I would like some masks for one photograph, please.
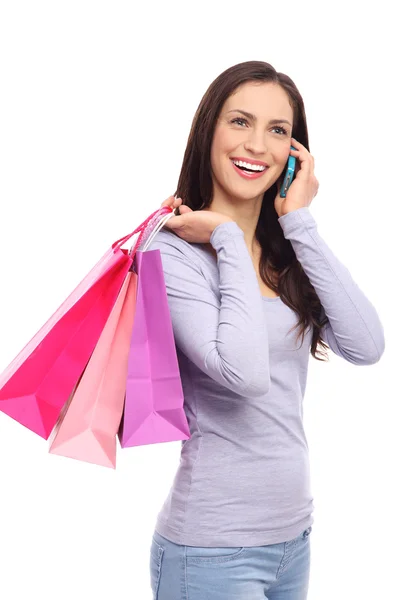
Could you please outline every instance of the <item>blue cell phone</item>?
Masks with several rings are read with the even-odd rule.
[[[293,180],[295,169],[296,161],[296,157],[290,155],[288,159],[288,165],[280,191],[280,198],[286,198],[286,193],[290,186]],[[292,146],[291,147],[292,151],[297,149]]]

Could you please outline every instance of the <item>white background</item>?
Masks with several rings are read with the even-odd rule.
[[[115,240],[130,232],[175,191],[192,118],[204,92],[219,73],[240,61],[264,60],[291,77],[300,89],[307,111],[311,151],[320,188],[310,207],[323,237],[377,309],[385,329],[386,349],[381,361],[371,366],[354,366],[330,352],[330,362],[321,364],[311,357],[305,402],[305,425],[310,448],[315,522],[311,536],[312,561],[309,600],[396,598],[398,588],[399,491],[399,323],[398,314],[399,234],[398,149],[399,145],[398,72],[398,33],[389,2],[255,2],[149,3],[73,0],[53,2],[8,0],[0,4],[0,189],[1,219],[0,372],[13,359]],[[119,450],[116,471],[48,454],[47,442],[0,412],[0,599],[39,598],[43,600],[127,598],[150,600],[149,550],[157,514],[168,492],[179,461],[180,442]]]

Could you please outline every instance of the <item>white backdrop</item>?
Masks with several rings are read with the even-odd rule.
[[[312,561],[309,600],[394,598],[398,592],[399,479],[398,302],[396,294],[399,269],[398,114],[398,34],[389,3],[253,2],[151,3],[145,7],[134,2],[73,0],[67,2],[3,0],[0,5],[0,205],[1,304],[0,309],[0,368],[1,372],[75,287],[113,242],[132,230],[174,192],[193,115],[208,85],[223,69],[246,60],[264,60],[293,78],[304,98],[308,119],[311,151],[320,188],[310,207],[324,238],[377,309],[385,328],[386,350],[380,362],[371,366],[354,366],[330,352],[330,362],[321,364],[311,358],[305,402],[305,426],[310,448],[315,522],[311,536]],[[150,600],[149,551],[156,518],[167,494],[179,462],[180,442],[119,450],[116,471],[48,454],[48,443],[0,412],[0,599],[38,598],[45,600],[128,598]]]

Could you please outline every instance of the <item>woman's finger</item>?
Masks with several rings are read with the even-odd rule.
[[[181,206],[182,202],[182,199],[180,198],[175,198],[175,196],[170,196],[169,198],[162,203],[161,207],[169,206],[170,207],[174,209]]]
[[[161,207],[170,206],[172,206],[175,200],[175,198],[173,195],[169,197],[161,204]]]
[[[186,214],[193,212],[193,210],[189,207],[185,205],[181,205],[180,207],[179,205],[179,213],[167,220],[163,227],[167,228],[174,229],[178,228],[183,225],[181,217]],[[170,223],[172,219],[173,221],[172,226]]]

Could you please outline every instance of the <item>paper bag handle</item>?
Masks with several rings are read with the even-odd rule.
[[[175,213],[175,208],[170,214],[166,214],[159,222],[150,235],[148,239],[144,244],[143,249],[140,251],[144,252],[146,251],[148,247],[152,242],[154,238],[160,230],[170,218],[176,216]]]
[[[160,214],[165,214],[169,217],[175,215],[172,214],[173,210],[171,207],[167,206],[153,212],[148,218],[131,233],[118,240],[112,244],[112,249],[116,252],[120,249],[122,245],[132,237],[136,233],[141,232],[136,243],[135,248],[139,245],[144,234],[145,229],[148,223],[153,219],[155,215]]]

